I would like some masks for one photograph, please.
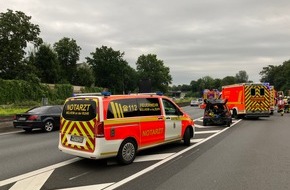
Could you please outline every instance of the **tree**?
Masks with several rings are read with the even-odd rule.
[[[247,71],[241,70],[243,71],[238,71],[240,72],[236,74],[236,79],[237,83],[243,83],[248,82],[248,76],[246,72]]]
[[[223,85],[221,86],[228,85],[229,85],[237,83],[237,78],[233,76],[227,76],[223,78],[221,84]]]
[[[116,51],[106,46],[102,46],[101,48],[96,48],[95,52],[91,53],[92,58],[86,57],[88,63],[92,68],[94,73],[95,79],[95,85],[99,87],[108,88],[113,93],[123,93],[125,89],[130,89],[133,87],[130,87],[132,81],[135,80],[134,77],[135,76],[134,71],[123,58],[125,52]],[[130,81],[129,79],[132,77]]]
[[[209,76],[204,76],[206,77],[203,77],[197,80],[197,85],[199,86],[199,90],[202,91],[205,89],[213,89],[215,88],[214,84],[215,80],[213,78]]]
[[[261,82],[265,82],[269,83],[274,86],[276,90],[280,90],[285,91],[290,89],[290,60],[286,61],[282,63],[284,64],[276,66],[270,65],[266,67],[263,67],[263,69],[260,73],[261,77],[262,75]]]
[[[158,60],[156,55],[152,54],[147,54],[149,55],[141,55],[138,59],[136,63],[137,67],[137,71],[139,80],[151,80],[152,90],[153,91],[160,91],[164,92],[164,93],[168,91],[169,85],[172,81],[172,78],[170,74],[170,70],[169,67],[164,66],[164,64],[162,60]]]
[[[35,67],[38,68],[38,72],[37,74],[38,76],[41,80],[41,82],[46,83],[50,83],[55,84],[59,82],[60,74],[59,64],[58,62],[56,53],[53,50],[49,45],[44,44],[40,46],[38,50],[35,54]]]
[[[73,80],[73,84],[82,86],[91,87],[94,83],[95,78],[94,80],[93,72],[89,65],[84,64],[77,67],[76,74],[74,76]]]
[[[77,45],[76,41],[73,39],[69,39],[71,38],[64,37],[53,45],[54,49],[57,54],[57,56],[60,66],[61,71],[61,75],[64,81],[69,81],[72,85],[75,80],[72,78],[76,77],[75,74],[77,70],[77,62],[79,58],[81,47]]]
[[[36,47],[42,43],[42,39],[37,36],[41,33],[40,32],[39,26],[31,23],[30,21],[31,17],[26,15],[20,11],[13,12],[13,11],[8,9],[7,13],[0,13],[0,78],[7,79],[14,79],[21,70],[23,62],[21,62],[24,57],[25,53],[25,49],[29,42]]]
[[[28,81],[34,83],[39,83],[41,82],[39,77],[37,75],[38,71],[39,72],[35,65],[35,51],[33,51],[28,53],[29,55],[21,62],[24,64],[19,65],[18,69],[19,68],[22,72],[19,72],[15,78],[15,79],[19,80],[23,80]],[[23,72],[24,71],[30,71],[28,72]]]

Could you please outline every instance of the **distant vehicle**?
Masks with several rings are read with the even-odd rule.
[[[231,111],[234,118],[253,117],[253,118],[264,117],[269,117],[271,112],[270,107],[270,87],[268,84],[260,83],[239,83],[241,84],[236,84],[224,86],[222,88],[221,98],[228,100],[227,104]]]
[[[207,99],[203,102],[205,102],[206,106],[204,110],[203,125],[205,126],[213,124],[223,125],[230,126],[232,122],[231,112],[230,111],[226,103],[227,103],[227,100],[218,99],[214,99],[208,100]]]
[[[204,89],[203,92],[203,97],[202,95],[203,100],[208,99],[219,99],[221,94],[218,89]],[[202,101],[201,105],[200,103],[200,108],[203,109],[206,107],[206,104]]]
[[[200,103],[201,105],[204,101],[203,98],[198,98],[199,105]]]
[[[199,100],[197,99],[193,99],[192,101],[191,99],[190,106],[199,106],[200,104]]]
[[[53,105],[49,106],[42,106],[33,108],[24,113],[20,114],[16,114],[13,119],[13,126],[16,128],[21,128],[26,131],[30,132],[34,129],[41,129],[46,132],[49,132],[54,130],[55,129],[59,128],[60,122],[60,117],[62,110],[62,106],[58,105]]]

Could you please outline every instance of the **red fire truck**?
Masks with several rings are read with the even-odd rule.
[[[227,104],[231,111],[234,118],[253,117],[257,118],[260,117],[269,117],[271,112],[270,109],[270,88],[269,84],[263,83],[240,83],[242,84],[237,84],[225,86],[222,87],[222,99],[226,99],[228,100]]]

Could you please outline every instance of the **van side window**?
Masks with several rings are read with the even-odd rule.
[[[158,98],[139,98],[137,99],[138,103],[138,107],[140,112],[140,116],[146,116],[157,115],[161,115],[161,113],[160,104]]]
[[[126,99],[114,100],[109,103],[109,105],[107,113],[107,119],[117,118],[132,117],[138,116],[138,108],[136,99],[132,99],[132,98],[130,99]]]
[[[165,110],[165,114],[168,115],[179,115],[181,114],[178,108],[171,102],[166,99],[162,99],[164,108]]]

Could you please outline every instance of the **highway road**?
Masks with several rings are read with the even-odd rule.
[[[35,190],[40,189],[44,190],[49,189],[115,189],[241,189],[290,189],[290,167],[290,114],[286,114],[282,117],[276,114],[268,118],[239,120],[234,120],[232,127],[218,126],[202,127],[202,109],[187,106],[182,108],[191,115],[196,124],[196,136],[192,139],[190,147],[186,147],[181,143],[174,143],[141,151],[136,158],[135,162],[129,165],[123,166],[116,163],[115,159],[101,160],[91,160],[79,158],[62,153],[57,149],[58,139],[58,130],[47,134],[37,130],[30,133],[19,131],[0,134],[0,165],[1,169],[0,176],[0,190],[9,190],[24,189]]]

